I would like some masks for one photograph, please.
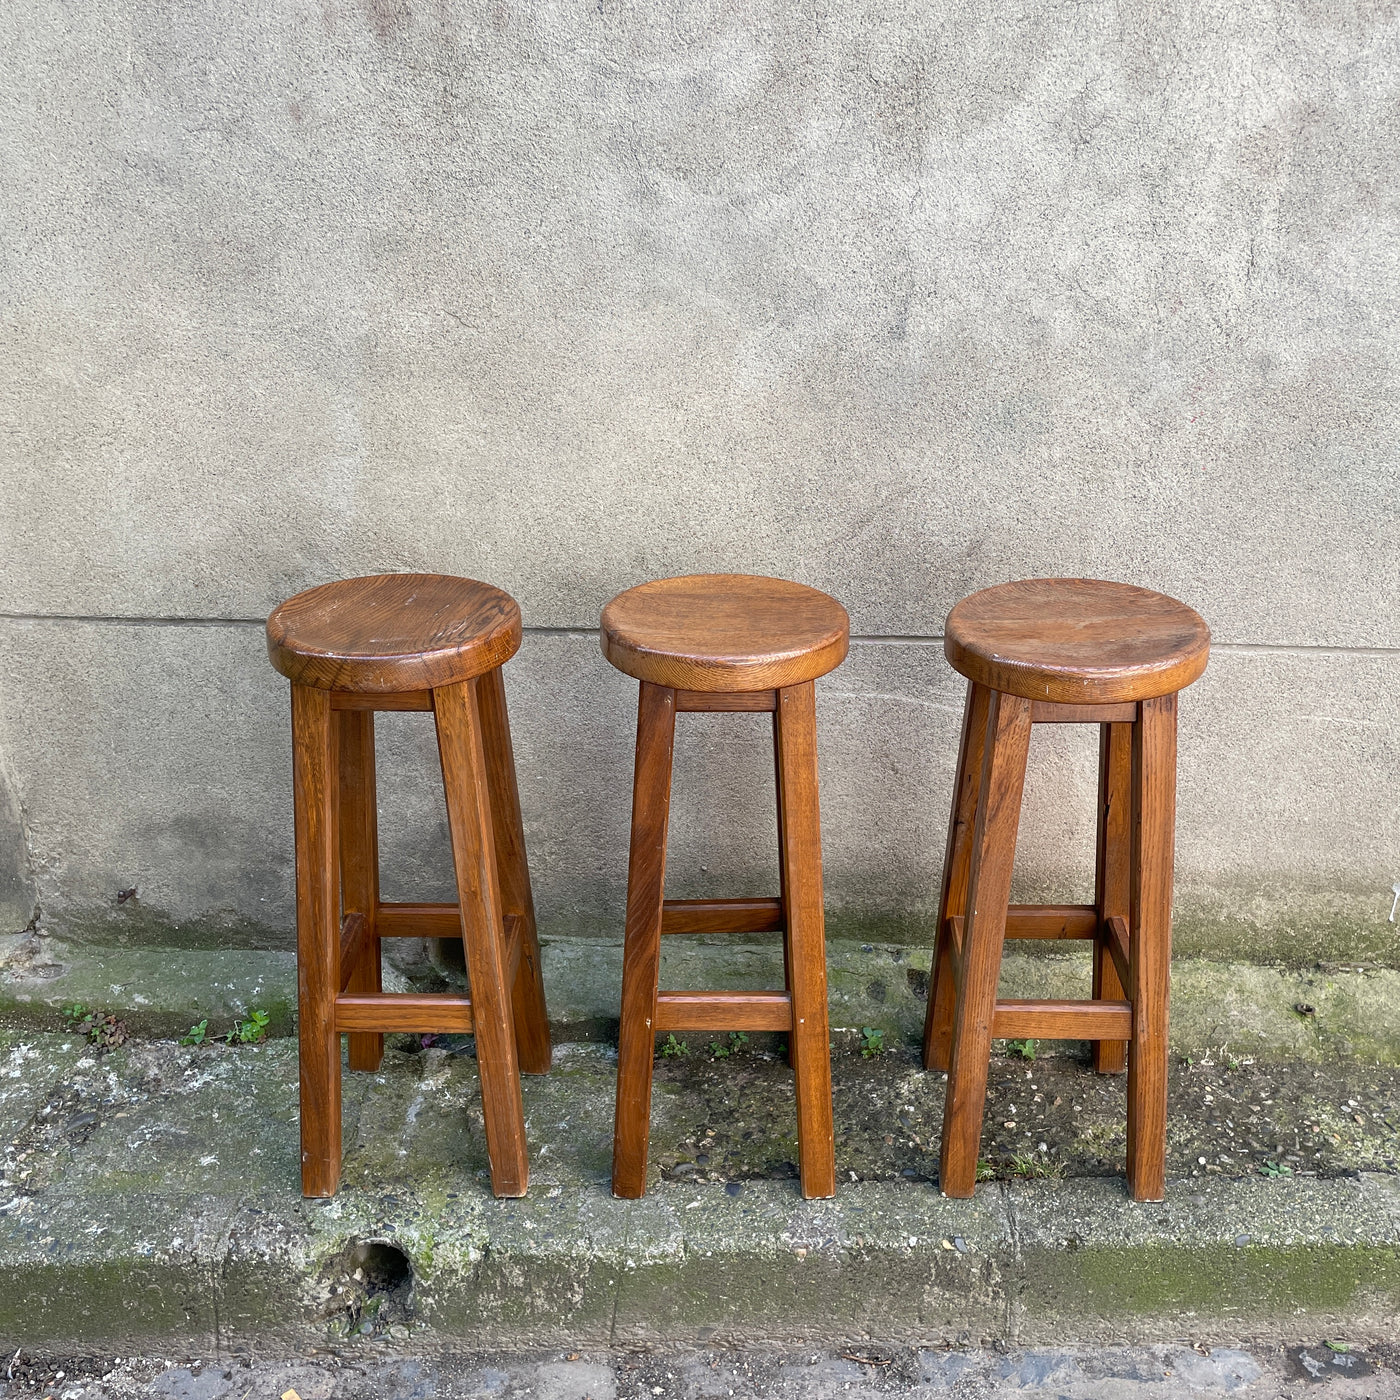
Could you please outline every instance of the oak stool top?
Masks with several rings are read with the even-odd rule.
[[[849,640],[849,619],[841,603],[814,588],[782,579],[734,574],[701,574],[647,582],[617,595],[602,611],[602,652],[617,669],[642,681],[680,690],[707,692],[739,692],[785,688],[808,682],[834,669],[846,657]]]
[[[1037,579],[1001,584],[971,595],[953,606],[945,628],[945,656],[957,672],[993,690],[1034,700],[1086,704],[1138,701],[1172,694],[1191,684],[1204,671],[1209,655],[1210,631],[1197,611],[1166,595],[1128,584],[1090,579]]]
[[[480,581],[434,574],[401,573],[379,575],[327,583],[296,595],[276,608],[267,621],[267,644],[272,666],[296,684],[318,688],[377,694],[426,690],[453,684],[493,671],[515,654],[521,643],[521,614],[516,601],[503,591]]]

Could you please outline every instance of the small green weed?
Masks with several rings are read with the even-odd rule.
[[[862,1057],[867,1059],[877,1057],[885,1052],[884,1030],[872,1027],[861,1027],[860,1032],[860,1049]]]
[[[996,1175],[996,1169],[990,1162],[984,1159],[979,1159],[976,1166],[975,1180],[980,1182],[994,1179]]]
[[[237,1021],[226,1035],[225,1040],[227,1044],[256,1044],[265,1039],[270,1018],[269,1012],[259,1009],[252,1009],[245,1020]]]
[[[1026,1062],[1033,1062],[1036,1058],[1038,1042],[1034,1039],[1008,1040],[1008,1053],[1017,1056]]]
[[[668,1034],[661,1048],[661,1054],[663,1058],[675,1058],[687,1056],[689,1052],[687,1042],[678,1040],[673,1034]]]
[[[729,1032],[726,1043],[711,1040],[709,1047],[715,1059],[724,1059],[738,1053],[748,1042],[748,1036],[742,1032]]]
[[[1293,1168],[1287,1164],[1274,1161],[1265,1161],[1256,1168],[1259,1175],[1272,1179],[1283,1177],[1291,1177],[1293,1173]]]
[[[71,1033],[82,1037],[100,1049],[110,1049],[121,1045],[128,1039],[129,1031],[125,1022],[112,1015],[90,1009],[81,1003],[73,1002],[62,1008]]]
[[[1324,1343],[1331,1351],[1341,1354],[1348,1354],[1351,1350],[1351,1345],[1346,1342],[1329,1340]]]
[[[191,1027],[188,1033],[177,1042],[182,1046],[195,1047],[204,1045],[208,1038],[208,1017]]]

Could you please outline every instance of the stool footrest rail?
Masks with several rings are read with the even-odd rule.
[[[735,898],[727,899],[665,900],[662,907],[662,934],[750,933],[781,932],[785,927],[782,902],[775,898]]]
[[[360,995],[340,995],[335,1000],[335,1025],[338,1032],[367,1031],[384,1031],[422,1033],[472,1033],[474,1029],[472,1006],[469,997],[439,994],[401,993],[380,993]]]
[[[657,992],[654,1031],[745,1030],[792,1030],[792,1001],[786,992],[773,991],[737,992],[687,991],[663,991]]]

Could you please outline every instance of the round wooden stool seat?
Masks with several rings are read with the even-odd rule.
[[[648,582],[621,593],[602,610],[602,652],[617,669],[640,680],[680,690],[707,692],[739,692],[787,688],[813,680],[838,666],[848,651],[849,619],[841,603],[814,588],[777,578],[729,574],[702,574]]]
[[[1208,661],[1210,631],[1199,613],[1167,595],[1121,583],[1084,579],[1036,579],[997,585],[964,598],[950,611],[945,630],[945,655],[956,671],[989,689],[1029,699],[1074,704],[1130,702],[1165,696],[1184,689],[1200,676]]]
[[[274,668],[298,685],[371,694],[419,691],[450,685],[495,670],[516,653],[521,642],[521,616],[517,602],[502,590],[476,580],[432,574],[386,574],[327,583],[298,594],[276,608],[267,621],[267,648]]]

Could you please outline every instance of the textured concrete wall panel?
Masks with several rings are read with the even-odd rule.
[[[93,937],[289,945],[293,918],[289,707],[285,683],[266,662],[258,627],[13,622],[0,627],[0,731],[8,734],[33,848],[40,901],[54,926]],[[1321,658],[1225,651],[1182,700],[1177,865],[1179,929],[1190,952],[1396,960],[1394,932],[1385,924],[1399,816],[1400,667],[1395,660],[1333,652]],[[935,645],[863,644],[818,689],[826,892],[836,934],[927,942],[936,905],[963,688]],[[548,933],[620,935],[624,904],[637,686],[605,663],[593,634],[529,634],[507,674],[527,839],[541,919]],[[680,716],[668,872],[672,895],[766,893],[776,889],[772,760],[766,716]],[[1015,886],[1020,899],[1090,898],[1096,775],[1093,729],[1052,725],[1034,734]],[[378,721],[384,890],[392,898],[451,898],[451,871],[431,717],[387,715]],[[117,906],[118,892],[135,887],[138,897]]]
[[[1394,152],[1400,140],[1400,19],[1392,6],[1285,4],[778,5],[591,5],[312,3],[248,6],[23,3],[5,12],[0,153],[5,166],[3,468],[15,490],[0,557],[6,608],[23,613],[256,617],[297,587],[346,573],[415,566],[489,576],[518,594],[531,625],[590,625],[610,592],[646,576],[712,566],[799,575],[842,596],[860,633],[933,634],[959,594],[1006,577],[1077,573],[1134,579],[1191,599],[1229,642],[1375,646],[1400,644],[1395,323],[1400,304]]]

